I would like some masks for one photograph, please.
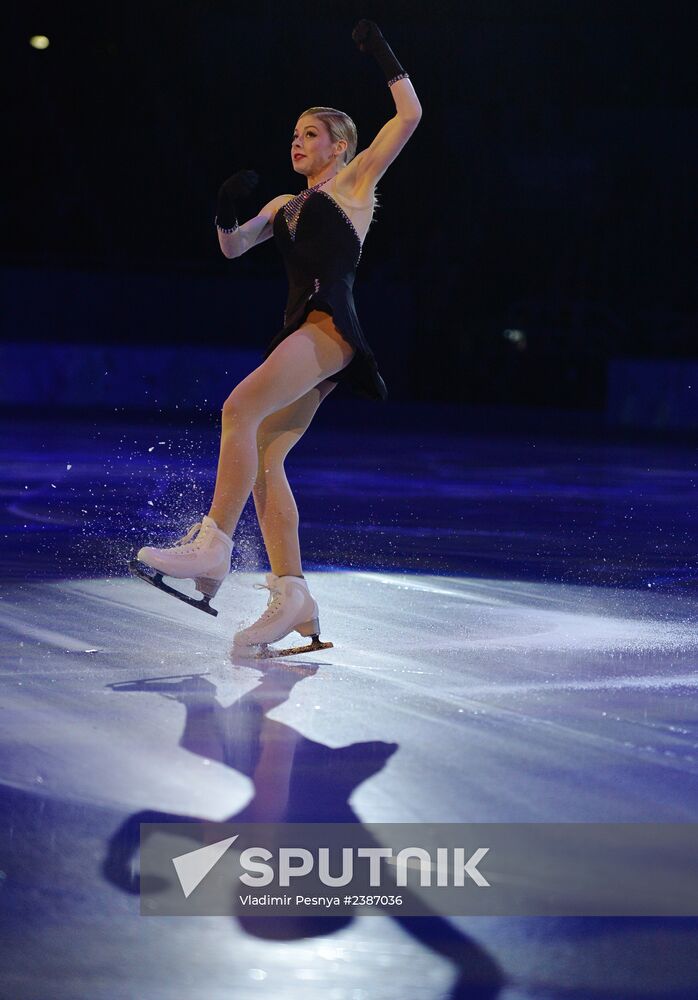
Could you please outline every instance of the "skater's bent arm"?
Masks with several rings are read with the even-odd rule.
[[[360,153],[345,169],[350,170],[353,166],[355,174],[354,187],[364,189],[374,187],[390,165],[395,160],[418,126],[422,113],[422,109],[409,77],[398,80],[390,87],[396,106],[396,115],[384,125],[368,148]]]
[[[241,225],[232,232],[227,232],[217,229],[220,248],[225,257],[230,259],[238,257],[253,247],[269,239],[273,234],[273,221],[276,211],[289,199],[290,195],[282,195],[273,199],[264,206],[257,215]]]

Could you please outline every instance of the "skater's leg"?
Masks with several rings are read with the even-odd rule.
[[[302,568],[298,532],[298,510],[285,473],[284,463],[288,454],[307,429],[320,403],[337,384],[328,380],[319,384],[295,402],[265,418],[260,425],[257,433],[258,469],[253,494],[257,514],[272,572],[278,576],[291,575],[302,576]]]
[[[342,369],[352,360],[354,350],[335,328],[332,318],[323,312],[313,310],[304,325],[280,343],[264,362],[235,388],[224,404],[219,462],[214,495],[209,515],[226,534],[232,535],[256,478],[258,465],[257,444],[257,431],[264,418],[298,400],[321,382]]]
[[[185,536],[172,546],[161,548],[147,545],[141,548],[131,566],[133,572],[164,590],[215,614],[206,601],[215,595],[230,570],[231,538],[241,512],[258,474],[257,432],[264,419],[311,393],[299,412],[307,424],[328,384],[327,380],[350,362],[354,351],[335,328],[331,315],[314,309],[308,316],[308,322],[279,345],[264,363],[234,390],[224,406],[221,452],[215,493],[210,515],[191,527]],[[207,600],[196,601],[163,583],[162,576],[194,579],[197,588]],[[295,603],[308,608],[308,619],[316,614],[314,600],[305,592],[295,595]],[[278,505],[288,507],[288,500],[278,492]],[[326,387],[313,393],[313,388],[323,383]],[[295,580],[296,591],[305,581]],[[295,575],[286,574],[287,581],[293,581]],[[287,450],[300,434],[295,434]],[[286,559],[293,563],[292,552]]]

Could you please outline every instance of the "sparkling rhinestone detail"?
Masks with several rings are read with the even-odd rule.
[[[409,78],[409,73],[405,72],[397,75],[392,78],[388,81],[388,86],[390,86],[397,81],[405,78]]]
[[[322,194],[337,208],[351,229],[359,246],[359,252],[355,264],[355,268],[360,263],[362,249],[362,242],[354,223],[336,199],[326,191],[318,191],[319,187],[328,181],[324,181],[319,184],[302,191],[283,206],[282,210],[291,239],[295,240],[297,226],[303,206],[308,197],[315,192]]]
[[[302,191],[297,195],[290,199],[283,207],[282,211],[292,240],[295,240],[297,226],[301,211],[305,202],[309,196],[331,179],[327,177],[324,181]]]
[[[224,227],[219,225],[216,218],[216,223],[217,229],[221,232],[228,234],[235,232],[239,227],[237,220],[232,227]]]

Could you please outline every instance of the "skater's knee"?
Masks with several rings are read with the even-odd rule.
[[[251,422],[257,423],[259,418],[256,416],[252,398],[249,393],[243,390],[238,386],[227,398],[224,403],[222,409],[223,423],[233,423],[237,424]]]
[[[256,502],[264,502],[266,498],[268,489],[268,481],[266,473],[263,469],[259,468],[252,490],[253,497]]]
[[[298,442],[299,435],[288,433],[261,434],[261,427],[257,433],[257,450],[259,467],[266,469],[272,473],[283,473],[285,460],[293,446]]]
[[[268,456],[260,453],[259,458],[257,474],[253,489],[254,497],[261,497],[271,488],[287,483],[283,461],[270,461]]]
[[[222,411],[223,423],[237,420],[241,409],[241,402],[236,395],[235,389],[226,399],[223,404]]]

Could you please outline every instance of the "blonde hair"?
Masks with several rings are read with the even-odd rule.
[[[347,147],[343,154],[343,166],[347,165],[355,156],[358,140],[358,134],[356,126],[352,119],[342,111],[327,107],[311,107],[302,113],[299,118],[311,115],[320,119],[325,125],[332,141],[346,140]]]
[[[332,142],[336,142],[340,140],[346,140],[347,146],[342,155],[341,167],[345,166],[355,157],[358,143],[358,133],[356,125],[349,115],[334,108],[318,106],[309,108],[301,114],[299,118],[311,115],[318,118],[325,124]],[[374,211],[378,206],[378,195],[374,190],[373,205]]]

